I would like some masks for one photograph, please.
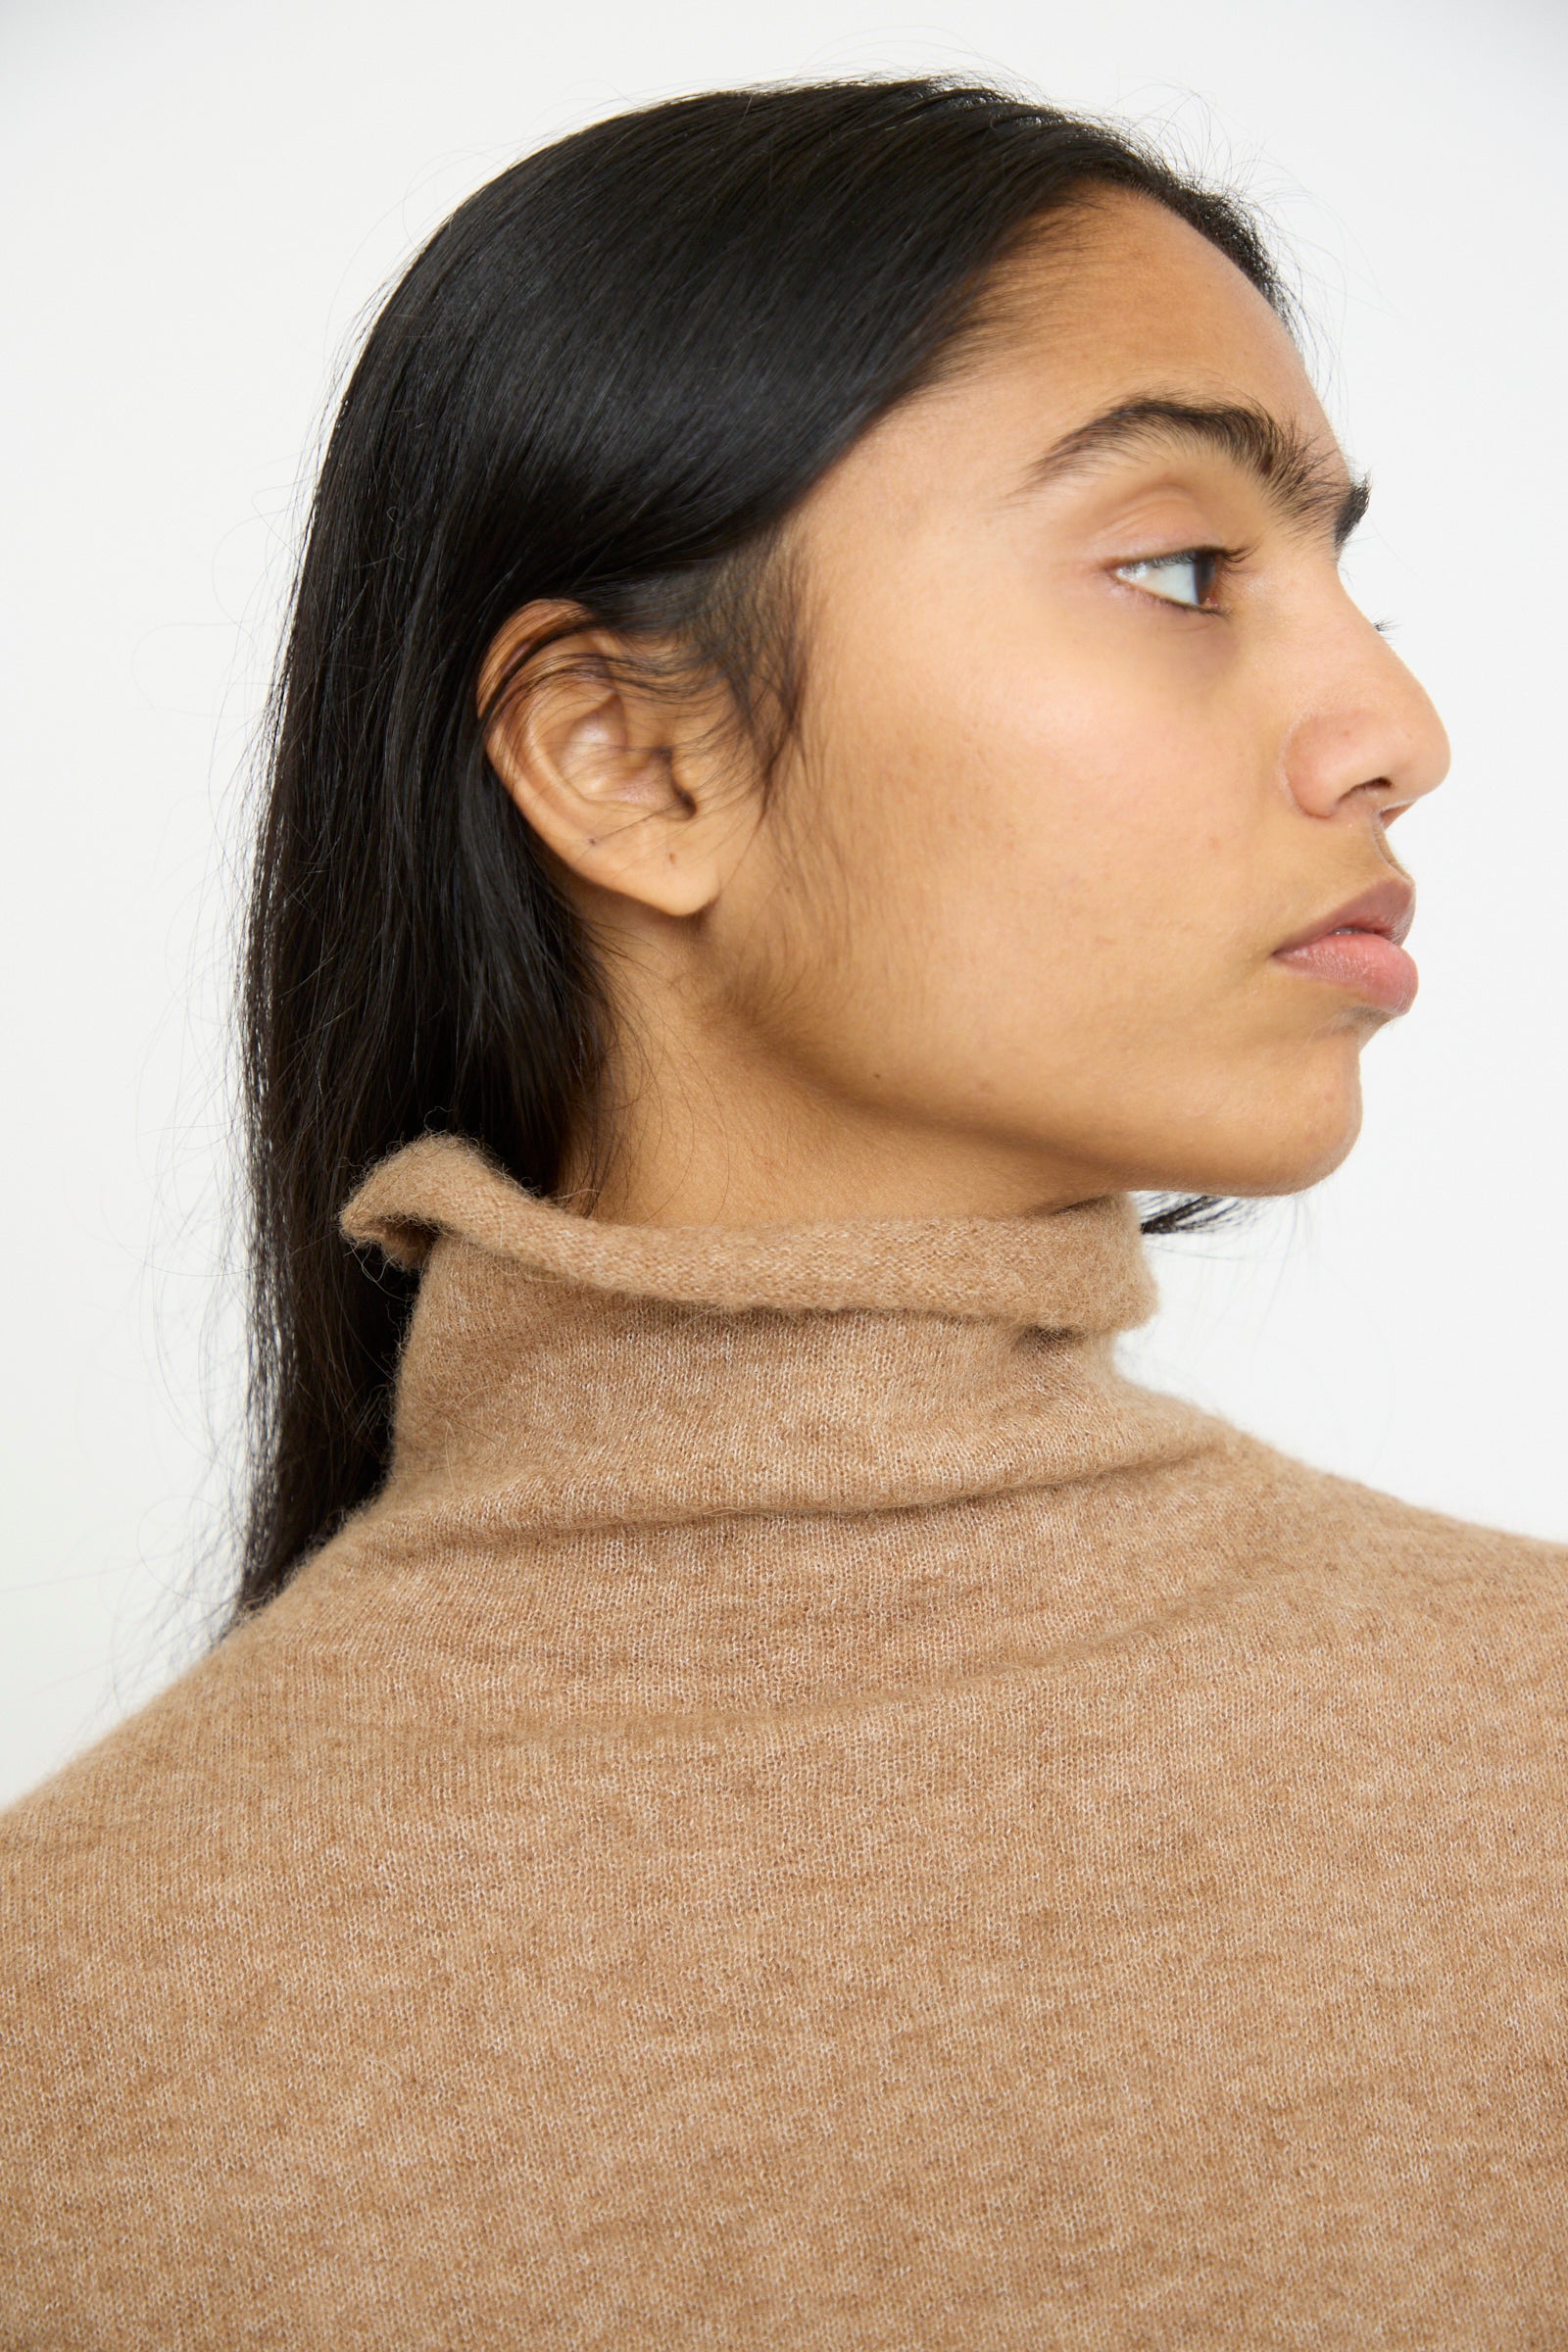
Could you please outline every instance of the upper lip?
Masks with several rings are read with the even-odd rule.
[[[1281,944],[1274,953],[1284,953],[1309,944],[1336,931],[1353,929],[1376,933],[1400,946],[1410,930],[1415,910],[1415,887],[1403,877],[1392,876],[1373,885]]]

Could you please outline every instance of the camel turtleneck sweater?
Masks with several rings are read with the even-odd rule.
[[[389,1478],[275,1601],[0,1824],[4,1893],[0,2341],[10,2352],[811,2347],[813,2352],[1171,2352],[1171,2347],[1509,2352],[1568,2346],[1568,1550],[1453,1522],[1319,1472],[1117,1372],[1113,1339],[1154,1297],[1128,1198],[1034,1216],[736,1230],[615,1228],[529,1197],[465,1143],[427,1138],[378,1167],[345,1210],[346,1234],[424,1270],[399,1378]]]

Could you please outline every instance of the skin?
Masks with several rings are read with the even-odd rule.
[[[1133,1188],[1277,1195],[1315,1183],[1345,1158],[1360,1126],[1359,1051],[1390,1015],[1274,953],[1398,866],[1386,828],[1445,775],[1448,745],[1428,698],[1343,586],[1334,535],[1352,480],[1291,340],[1260,295],[1205,239],[1148,198],[1105,191],[995,281],[995,323],[954,374],[878,420],[816,486],[791,519],[808,670],[803,723],[766,797],[723,734],[712,696],[677,703],[615,683],[605,633],[583,628],[492,726],[491,760],[587,919],[609,976],[615,1022],[608,1171],[592,1188],[584,1137],[562,1187],[585,1212],[638,1222],[739,1224],[872,1216],[1005,1215]],[[1293,501],[1238,454],[1189,430],[1154,429],[1039,472],[1042,456],[1104,412],[1147,398],[1260,412],[1294,442],[1299,463]],[[528,607],[492,647],[486,685],[562,609]],[[1246,551],[1236,566],[1126,567],[1209,545]]]

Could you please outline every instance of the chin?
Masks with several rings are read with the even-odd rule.
[[[1200,1185],[1189,1183],[1180,1189],[1236,1197],[1285,1196],[1308,1190],[1332,1174],[1348,1156],[1355,1139],[1352,1135],[1332,1149],[1321,1149],[1313,1152],[1282,1151],[1271,1159],[1261,1157],[1254,1152],[1228,1176],[1221,1173],[1210,1174]]]
[[[1296,1123],[1285,1121],[1271,1134],[1266,1126],[1237,1140],[1235,1152],[1211,1154],[1213,1164],[1200,1187],[1185,1188],[1241,1197],[1291,1194],[1308,1189],[1331,1175],[1348,1157],[1361,1130],[1361,1103],[1358,1086],[1351,1102],[1341,1107],[1340,1115]]]
[[[1350,1153],[1362,1126],[1362,1102],[1358,1058],[1320,1077],[1311,1089],[1301,1088],[1299,1067],[1293,1073],[1297,1086],[1268,1091],[1238,1087],[1232,1098],[1244,1107],[1234,1124],[1211,1115],[1157,1155],[1166,1173],[1137,1178],[1135,1188],[1232,1197],[1281,1196],[1304,1191],[1331,1175]]]

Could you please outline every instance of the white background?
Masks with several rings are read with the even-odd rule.
[[[1568,603],[1562,172],[1568,9],[1535,0],[951,0],[925,17],[821,0],[602,0],[581,9],[512,0],[10,1],[0,12],[0,217],[8,249],[3,594],[3,929],[4,1524],[0,1571],[0,1801],[29,1786],[189,1660],[224,1586],[223,1520],[243,1342],[223,1211],[230,1121],[222,1043],[232,882],[245,838],[238,779],[263,686],[303,486],[357,322],[411,249],[459,199],[521,151],[622,105],[712,83],[880,68],[1001,70],[1070,105],[1127,114],[1265,204],[1298,253],[1331,411],[1377,488],[1351,582],[1439,699],[1456,748],[1449,785],[1400,823],[1399,847],[1422,882],[1419,1006],[1369,1048],[1367,1131],[1348,1168],[1304,1201],[1268,1207],[1244,1234],[1158,1250],[1166,1306],[1130,1360],[1308,1458],[1454,1513],[1543,1535],[1567,1533],[1562,907],[1568,885],[1568,796],[1559,724]]]

